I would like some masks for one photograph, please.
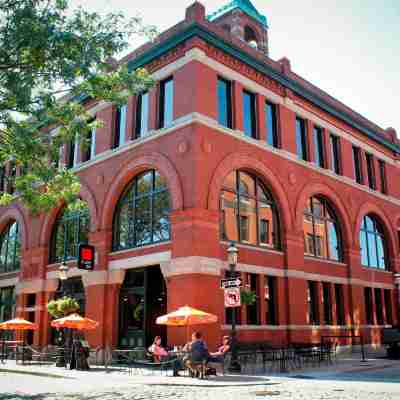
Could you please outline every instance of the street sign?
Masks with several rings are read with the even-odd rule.
[[[88,271],[92,271],[94,269],[95,261],[95,247],[90,245],[82,244],[79,245],[78,258],[78,267],[79,269],[83,269]]]
[[[222,289],[235,288],[242,287],[242,279],[240,278],[228,278],[226,279],[221,279],[220,284],[220,288]]]
[[[225,306],[226,308],[239,307],[241,306],[241,302],[240,289],[237,287],[234,288],[224,289],[224,298]]]

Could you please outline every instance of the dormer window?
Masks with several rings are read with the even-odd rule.
[[[251,27],[247,26],[246,25],[244,32],[244,40],[252,47],[256,49],[258,49],[258,43],[257,36],[255,32]]]

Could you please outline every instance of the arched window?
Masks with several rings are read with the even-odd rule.
[[[280,244],[278,217],[276,203],[269,192],[262,183],[260,179],[245,172],[241,171],[234,171],[228,175],[224,183],[221,195],[221,227],[222,239],[236,241],[252,245],[279,248]]]
[[[138,247],[155,243],[166,241],[170,239],[170,223],[169,219],[170,209],[170,196],[166,181],[156,170],[149,170],[134,178],[125,190],[118,203],[114,219],[114,229],[113,249],[114,251]]]
[[[78,254],[78,245],[88,243],[88,237],[90,222],[90,215],[88,206],[84,203],[84,206],[77,210],[64,209],[58,217],[52,235],[50,258],[50,263],[55,263],[69,260],[76,259]]]
[[[0,273],[11,272],[20,269],[20,258],[21,244],[19,224],[14,221],[9,224],[3,231],[0,235]]]
[[[361,260],[364,266],[382,269],[387,269],[387,253],[385,241],[385,237],[382,225],[379,222],[373,215],[366,215],[363,219],[360,234]]]
[[[327,259],[335,261],[342,261],[342,254],[341,237],[337,217],[327,201],[324,198],[312,196],[308,201],[307,206],[304,212],[303,227],[304,232],[305,254],[310,256]]]
[[[244,30],[244,40],[251,46],[257,49],[258,47],[258,43],[257,36],[255,32],[251,27],[247,26],[246,26]]]

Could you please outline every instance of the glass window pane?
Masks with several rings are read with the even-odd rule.
[[[64,252],[65,234],[65,229],[63,224],[62,224],[57,228],[56,235],[55,252],[54,257],[55,257],[53,261],[62,261],[64,256]]]
[[[270,204],[259,202],[259,228],[260,232],[259,239],[261,245],[273,246],[274,242],[273,237],[273,229],[274,225],[273,220],[273,213],[272,208]]]
[[[167,181],[157,170],[155,173],[155,190],[161,190],[166,189],[168,188]]]
[[[137,182],[136,195],[138,196],[150,194],[153,189],[153,173],[152,171],[148,171],[138,177]]]
[[[362,231],[360,231],[360,241],[361,253],[361,257],[362,265],[367,266],[369,265],[368,258],[368,249],[367,236],[366,232]]]
[[[375,235],[372,233],[368,233],[367,236],[367,241],[369,253],[370,266],[374,267],[378,267],[378,257],[377,252],[375,239]]]
[[[163,192],[159,193],[154,196],[154,200],[153,233],[153,242],[158,242],[168,240],[170,239],[170,225],[169,221],[170,205],[170,196],[168,190]]]
[[[384,269],[386,268],[386,264],[384,246],[382,237],[378,236],[377,237],[377,247],[378,255],[377,253],[378,263],[378,267],[382,269]]]
[[[325,220],[316,218],[314,219],[315,223],[314,228],[315,230],[316,240],[318,243],[316,244],[317,256],[325,258],[328,258],[328,241],[325,223]]]
[[[174,110],[173,106],[174,92],[173,79],[170,79],[170,80],[163,82],[162,93],[163,91],[163,127],[167,127],[171,125],[173,121],[173,114]]]
[[[69,259],[76,258],[77,254],[77,245],[78,241],[77,232],[78,223],[75,219],[71,219],[73,220],[70,220],[67,226],[67,259]]]
[[[231,128],[231,86],[230,82],[226,81],[222,79],[218,79],[218,118],[219,124],[223,125],[223,126]]]
[[[236,171],[232,171],[225,179],[223,185],[224,188],[229,189],[236,192],[237,188],[236,186],[237,182],[237,176]]]
[[[121,146],[125,143],[126,128],[127,112],[127,105],[124,105],[119,108],[119,125],[118,123],[119,131],[119,141],[118,145]]]
[[[278,147],[277,134],[276,108],[276,106],[275,105],[270,103],[266,103],[265,108],[266,120],[267,136],[266,134],[267,139],[267,143],[271,146],[276,147]]]
[[[148,127],[149,123],[149,93],[147,92],[143,94],[142,93],[141,100],[141,127],[141,131],[140,129],[141,136],[145,136],[148,133],[149,129]]]
[[[151,197],[142,197],[135,200],[135,233],[136,245],[140,246],[151,243],[152,239],[151,222]]]
[[[128,248],[129,244],[131,243],[130,238],[130,221],[132,217],[131,214],[129,204],[128,202],[125,202],[120,208],[117,221],[117,228],[116,226],[117,231],[116,236],[117,234],[117,249],[123,249]]]
[[[237,223],[237,195],[231,192],[223,191],[221,199],[221,205],[222,217],[223,219],[222,224],[224,228],[223,235],[223,240],[238,241],[239,239]]]
[[[240,194],[243,194],[244,196],[255,197],[255,181],[253,177],[246,173],[240,171],[239,176],[239,190]]]
[[[255,98],[253,94],[243,91],[243,126],[245,135],[249,137],[255,137]]]
[[[375,231],[374,222],[372,218],[368,216],[366,216],[364,220],[364,225],[365,229],[371,232],[373,232]]]
[[[257,228],[257,221],[256,200],[242,197],[240,199],[240,209],[241,231],[243,234],[240,239],[254,245],[258,245]]]
[[[300,159],[307,160],[306,137],[305,126],[305,122],[304,120],[300,118],[296,118],[296,139],[297,155]]]
[[[330,259],[338,261],[340,260],[339,245],[339,240],[338,231],[335,223],[329,221],[327,222],[328,230],[328,235],[329,253]]]

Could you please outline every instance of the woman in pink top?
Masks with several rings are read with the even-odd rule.
[[[153,343],[148,349],[148,350],[151,354],[156,362],[160,362],[162,357],[166,357],[168,356],[168,352],[161,345],[161,337],[157,335],[154,339]]]

